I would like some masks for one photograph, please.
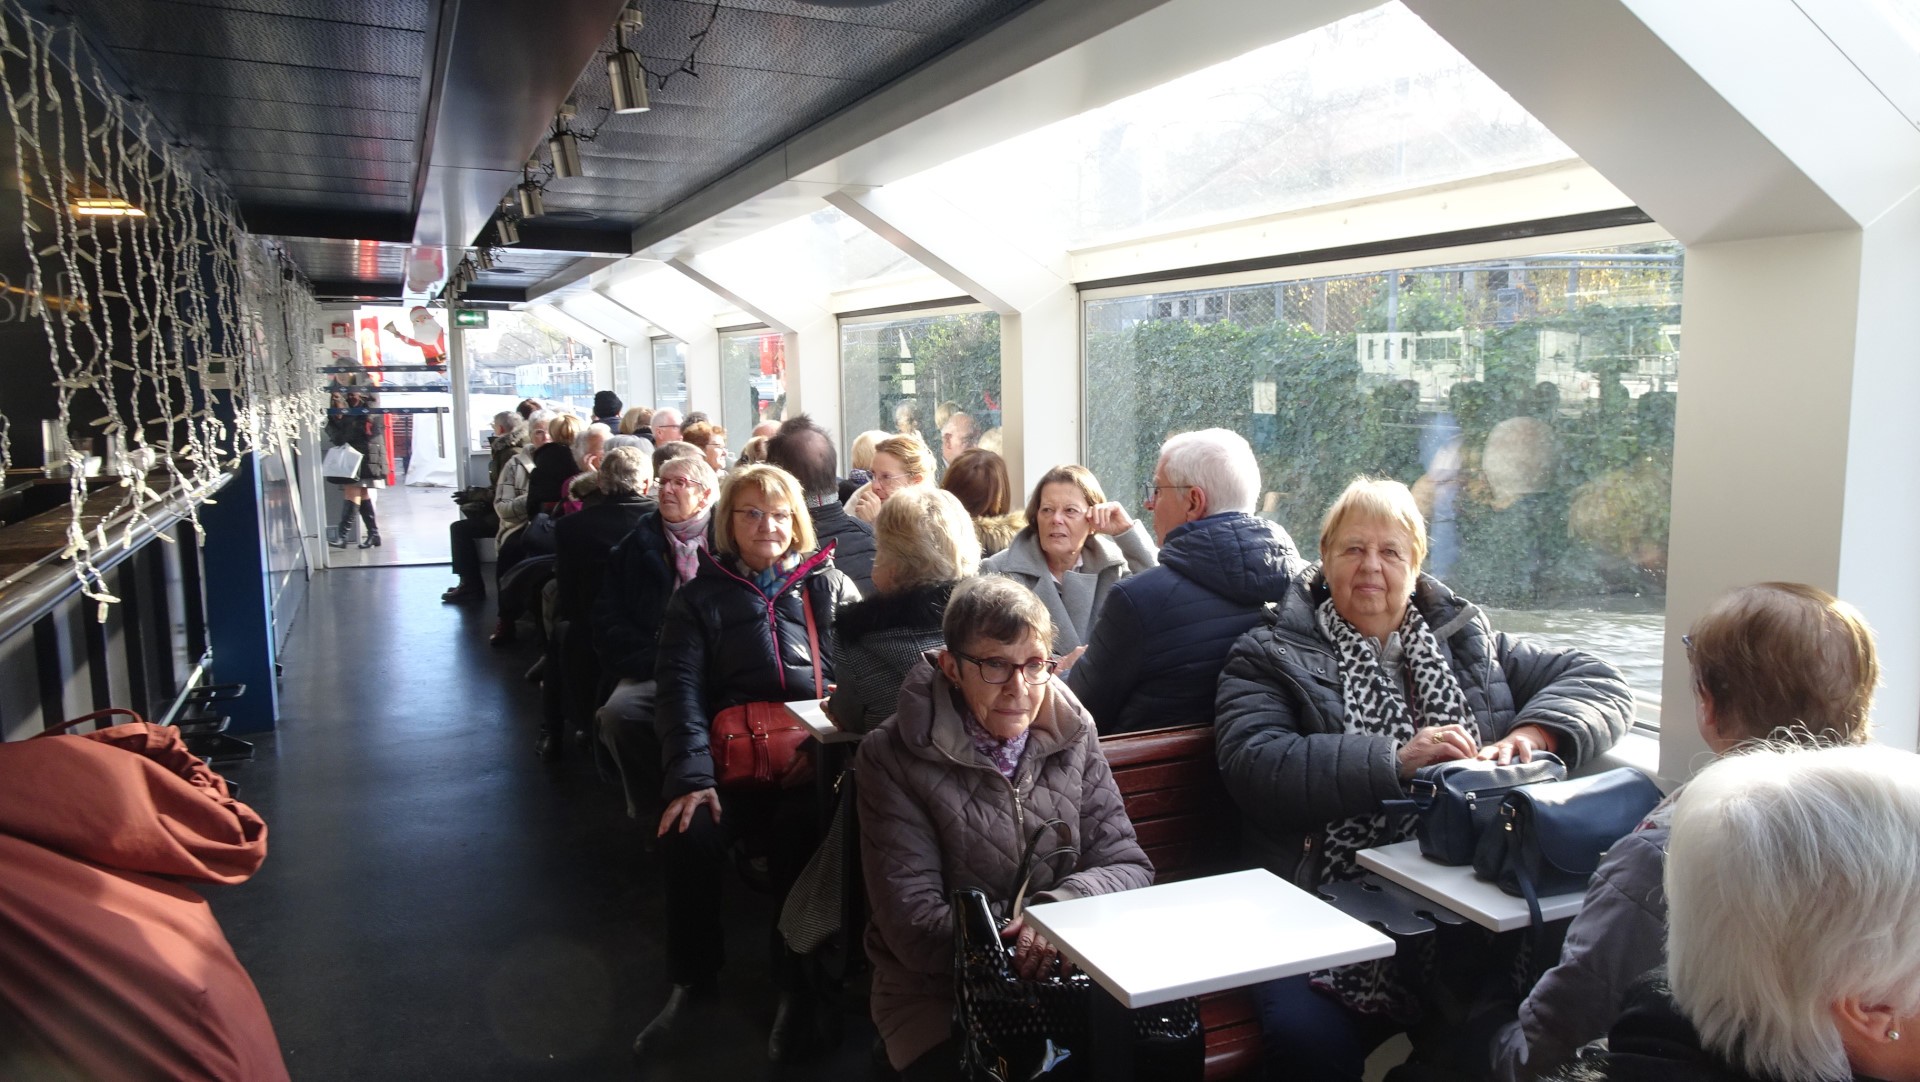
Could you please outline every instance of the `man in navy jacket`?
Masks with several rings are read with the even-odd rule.
[[[1097,617],[1084,656],[1069,670],[1068,686],[1093,715],[1102,734],[1153,729],[1212,720],[1216,684],[1234,641],[1258,623],[1268,603],[1280,600],[1292,577],[1306,566],[1286,529],[1252,514],[1261,490],[1259,467],[1245,438],[1223,428],[1174,435],[1164,443],[1146,500],[1160,548],[1158,566],[1115,582]]]

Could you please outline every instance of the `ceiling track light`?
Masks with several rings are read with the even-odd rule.
[[[622,114],[642,113],[651,109],[646,83],[646,72],[637,53],[629,46],[628,35],[643,28],[643,17],[639,8],[630,6],[622,12],[616,30],[616,48],[607,61],[607,70],[614,112]]]
[[[494,264],[494,259],[490,249],[484,247],[478,250],[477,260],[480,270],[488,270],[492,268]]]
[[[499,244],[503,246],[517,245],[520,239],[517,225],[510,219],[503,217],[497,220],[495,227],[496,234]]]
[[[518,187],[517,192],[518,206],[522,219],[542,217],[545,213],[543,191],[537,184],[529,180]]]
[[[579,141],[575,133],[570,130],[569,123],[577,114],[576,106],[570,101],[561,106],[555,118],[553,132],[548,143],[554,175],[560,178],[575,178],[583,175],[579,150]]]

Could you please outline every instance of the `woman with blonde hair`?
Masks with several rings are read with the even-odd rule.
[[[775,913],[814,847],[812,793],[807,786],[721,791],[708,735],[715,718],[730,706],[817,698],[816,688],[834,681],[833,654],[839,613],[860,595],[818,544],[803,492],[796,478],[777,467],[752,464],[728,477],[713,515],[714,551],[700,551],[698,574],[673,593],[662,616],[656,658],[656,724],[668,802],[657,827],[666,879],[667,970],[672,987],[666,1006],[635,1040],[636,1055],[653,1056],[699,1026],[687,1017],[718,975],[724,951],[719,893],[731,841],[747,837],[759,840],[768,855]],[[814,1005],[799,995],[801,965],[775,934],[774,975],[781,994],[768,1056],[783,1063],[808,1052]]]
[[[875,429],[862,432],[853,441],[848,454],[849,472],[847,478],[840,483],[839,496],[842,503],[847,504],[855,494],[871,481],[872,475],[871,470],[874,451],[878,443],[888,438],[891,433]]]
[[[917,436],[892,436],[875,444],[872,462],[873,479],[848,502],[848,513],[869,523],[874,521],[883,502],[894,493],[905,488],[929,483],[933,475],[934,465],[930,450]]]
[[[982,569],[1010,576],[1032,590],[1047,607],[1056,627],[1055,648],[1071,661],[1089,639],[1097,613],[1113,583],[1126,575],[1157,565],[1157,549],[1144,526],[1131,518],[1121,504],[1108,501],[1096,477],[1083,466],[1068,464],[1049,469],[1035,487],[1026,507],[1026,524],[1003,551],[985,561]]]
[[[950,492],[920,486],[899,492],[884,503],[874,524],[876,547],[873,575],[875,594],[849,607],[840,617],[836,670],[840,677],[828,707],[838,726],[858,733],[868,731],[893,713],[901,685],[910,670],[943,642],[941,624],[948,598],[956,584],[978,572],[981,550],[965,510]]]

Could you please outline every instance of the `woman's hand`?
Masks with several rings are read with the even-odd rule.
[[[847,507],[848,513],[863,521],[870,522],[876,517],[882,501],[871,487],[864,487]]]
[[[1086,652],[1088,646],[1084,644],[1057,659],[1056,676],[1063,677],[1067,675],[1073,666]]]
[[[1054,974],[1056,962],[1058,975],[1067,976],[1075,971],[1072,963],[1060,955],[1047,940],[1025,924],[1024,917],[1014,921],[1001,931],[1002,938],[1013,943],[1012,967],[1022,979],[1037,980]]]
[[[1120,503],[1112,501],[1096,505],[1089,511],[1088,518],[1089,524],[1094,531],[1112,536],[1117,536],[1126,532],[1134,526],[1134,521]]]
[[[1410,741],[1398,750],[1399,774],[1403,780],[1411,777],[1421,767],[1435,763],[1474,757],[1479,751],[1473,735],[1460,724],[1423,727],[1418,730]]]
[[[721,817],[721,806],[716,789],[708,788],[681,795],[668,804],[662,815],[656,836],[664,836],[671,829],[684,833],[688,828],[697,809],[703,805],[710,807],[713,820],[718,823]]]
[[[1491,760],[1500,765],[1516,761],[1523,763],[1529,762],[1536,751],[1551,752],[1555,750],[1555,742],[1550,732],[1540,726],[1532,724],[1522,724],[1514,727],[1504,739],[1481,748],[1478,754],[1478,758]]]

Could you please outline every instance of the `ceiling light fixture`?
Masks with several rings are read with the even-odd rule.
[[[577,115],[577,107],[570,101],[561,106],[555,118],[553,132],[548,142],[555,177],[572,178],[583,176],[577,136],[568,127],[569,122]]]
[[[76,216],[123,217],[146,217],[145,211],[124,199],[114,198],[74,198],[70,203],[70,212]]]
[[[530,159],[523,170],[523,182],[515,188],[520,219],[541,217],[544,213],[543,190],[539,182],[534,179],[534,173],[544,168],[543,164],[536,159]]]
[[[504,216],[496,221],[495,229],[499,243],[503,246],[510,246],[518,244],[520,238],[516,223]]]
[[[643,14],[636,6],[629,6],[622,13],[616,27],[616,48],[606,62],[614,113],[626,114],[646,112],[651,108],[646,83],[646,71],[636,51],[629,47],[628,35],[643,28]]]

